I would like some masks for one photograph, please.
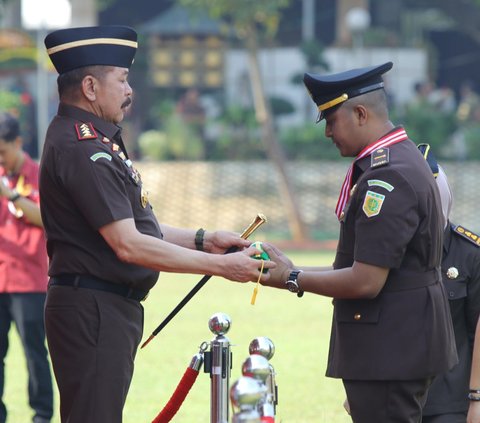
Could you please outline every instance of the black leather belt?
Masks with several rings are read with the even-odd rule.
[[[49,281],[49,286],[70,286],[76,288],[84,288],[104,291],[116,294],[126,298],[132,299],[138,301],[144,301],[148,295],[148,291],[139,290],[123,285],[113,283],[88,275],[65,274],[59,276],[51,277]]]

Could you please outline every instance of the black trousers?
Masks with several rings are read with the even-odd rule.
[[[4,362],[8,349],[8,335],[11,325],[11,321],[15,323],[18,332],[24,349],[28,372],[28,389],[29,405],[34,411],[34,418],[42,418],[49,422],[53,414],[53,393],[50,366],[45,341],[45,335],[43,314],[45,301],[45,293],[25,293],[11,294],[1,293],[0,298],[0,418],[0,423],[5,423],[7,414],[6,406],[1,400],[4,389]]]
[[[459,412],[457,413],[451,413],[438,415],[424,416],[421,423],[466,423],[467,417],[467,412]]]
[[[422,410],[427,398],[427,392],[432,380],[432,378],[409,381],[362,381],[342,380],[347,394],[347,398],[350,406],[351,416],[354,423],[420,423],[422,418]]]
[[[54,371],[60,394],[60,413],[62,423],[121,423],[123,410],[134,369],[134,358],[143,333],[143,306],[138,302],[112,293],[90,289],[59,286],[52,286],[48,288],[45,310],[45,321],[47,337]]]

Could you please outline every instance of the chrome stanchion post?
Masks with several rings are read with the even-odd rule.
[[[210,371],[211,383],[211,400],[210,409],[211,423],[228,423],[229,417],[229,405],[228,400],[229,382],[231,367],[231,360],[230,341],[225,335],[231,327],[231,320],[229,316],[223,313],[216,313],[210,318],[208,323],[210,331],[217,336],[210,342],[210,351],[205,358],[205,372]]]
[[[275,379],[275,371],[272,365],[269,362],[269,373],[265,381],[267,392],[265,401],[262,407],[261,413],[263,417],[274,417],[276,414],[276,407],[278,403],[278,390]],[[274,356],[275,351],[275,347],[272,341],[267,337],[257,337],[250,342],[249,349],[249,353],[260,355],[269,360]]]
[[[230,398],[234,407],[235,407],[239,410],[233,415],[232,423],[261,423],[261,417],[257,407],[257,406],[266,393],[266,387],[256,379],[246,376],[241,376],[232,386],[230,392]]]

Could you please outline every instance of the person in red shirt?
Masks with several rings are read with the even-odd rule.
[[[8,348],[8,333],[12,322],[15,323],[22,342],[27,362],[29,378],[28,385],[29,403],[34,411],[33,423],[49,423],[53,413],[53,394],[50,367],[46,348],[43,311],[48,280],[48,257],[39,206],[38,175],[38,164],[23,151],[18,119],[8,113],[0,113],[0,357],[1,361],[0,374],[0,423],[5,423],[7,414],[6,407],[2,400],[4,381],[4,361]]]

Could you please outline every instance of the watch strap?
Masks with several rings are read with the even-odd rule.
[[[296,285],[297,289],[296,291],[290,291],[296,293],[299,298],[303,296],[304,295],[304,291],[300,289],[300,287],[298,281],[298,275],[304,271],[301,270],[292,270],[290,273],[287,281],[286,284],[288,284],[288,282],[293,283]]]
[[[21,196],[15,189],[13,192],[13,195],[8,198],[9,201],[13,203],[18,200]]]

